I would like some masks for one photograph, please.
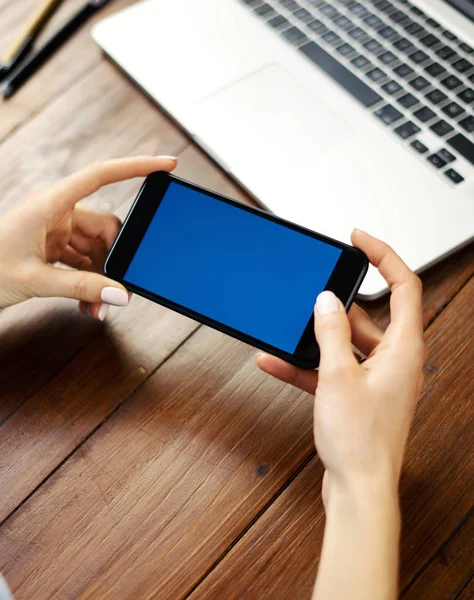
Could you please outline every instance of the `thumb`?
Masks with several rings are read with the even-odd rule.
[[[129,296],[127,291],[122,285],[99,274],[91,272],[83,271],[69,270],[47,266],[44,272],[39,290],[37,291],[37,295],[44,297],[62,297],[71,298],[90,303],[102,302],[106,304],[117,306],[126,306],[129,301]]]
[[[318,344],[320,348],[320,370],[333,369],[336,367],[345,367],[352,364],[358,365],[352,352],[351,339],[351,333],[350,324],[344,307],[338,298],[331,291],[324,291],[318,296],[314,312],[315,322],[315,333]]]

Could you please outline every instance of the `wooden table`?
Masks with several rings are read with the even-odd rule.
[[[253,349],[135,296],[129,308],[113,311],[105,326],[81,315],[71,300],[34,300],[0,313],[0,567],[18,599],[69,598],[188,598],[309,599],[318,562],[324,523],[320,489],[323,471],[312,442],[312,398],[270,379],[255,368]],[[412,430],[401,487],[404,522],[401,581],[403,599],[464,600],[474,597],[473,562],[474,542],[473,411],[474,251],[471,245],[424,275],[424,314],[428,352],[425,387]],[[32,191],[100,158],[146,153],[179,155],[178,174],[242,200],[250,200],[194,144],[101,55],[85,27],[10,102],[0,105],[0,211],[4,211]],[[0,0],[0,37],[3,47],[28,15],[37,0]],[[91,200],[96,206],[124,215],[139,185],[133,182],[110,187]],[[382,326],[388,322],[388,300],[365,307]],[[57,14],[50,30],[85,1],[68,0]],[[127,0],[116,0],[100,16],[131,3]]]

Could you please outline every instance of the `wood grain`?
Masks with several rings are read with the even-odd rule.
[[[427,335],[429,363],[434,366],[427,374],[425,388],[416,416],[408,448],[406,466],[401,485],[404,526],[402,549],[402,588],[410,586],[424,565],[432,561],[439,549],[473,506],[474,496],[472,440],[474,433],[472,402],[474,395],[474,382],[470,372],[466,372],[466,365],[473,363],[472,327],[464,326],[474,321],[474,279],[469,283],[429,329]],[[230,598],[310,598],[318,561],[324,528],[323,509],[319,493],[323,470],[319,462],[314,460],[199,586],[191,597],[202,599],[223,597]],[[434,585],[429,586],[430,594],[407,596],[434,600],[453,598]],[[467,535],[457,539],[457,551],[472,555],[472,541]],[[471,572],[460,567],[464,574],[444,572],[444,577],[452,582],[464,578],[464,584]]]
[[[0,100],[0,141],[6,137],[49,104],[53,99],[57,99],[75,83],[83,78],[97,65],[102,61],[102,54],[100,49],[93,41],[90,35],[90,29],[94,23],[117,10],[133,3],[133,0],[114,0],[91,19],[72,37],[62,49],[58,52],[8,101]],[[6,49],[34,9],[37,4],[36,0],[23,0],[5,4],[5,0],[0,0],[0,37],[2,49]],[[67,0],[62,5],[43,32],[37,42],[38,47],[75,12],[84,5],[84,0]]]
[[[16,593],[15,598],[181,598],[192,592],[192,598],[307,598],[316,571],[324,516],[319,496],[322,467],[312,459],[311,398],[279,384],[255,370],[252,349],[137,297],[126,311],[114,311],[105,327],[81,316],[71,301],[36,300],[0,313],[0,500],[0,567]],[[427,385],[413,428],[402,490],[405,523],[402,581],[405,597],[466,600],[473,596],[472,563],[472,457],[468,451],[472,430],[471,383],[473,295],[474,249],[472,245],[424,274],[424,325],[430,325]],[[180,154],[179,175],[247,202],[250,198],[229,179],[103,57],[89,36],[89,22],[9,103],[0,103],[0,214],[27,194],[89,163],[112,156],[143,153]],[[0,0],[0,40],[6,48],[37,0]],[[124,215],[139,183],[129,182],[108,188],[87,202]],[[42,36],[44,40],[85,0],[67,0]],[[388,319],[388,300],[367,304],[368,312],[384,327]],[[117,0],[96,16],[95,21],[133,1]]]
[[[30,597],[34,590],[37,598],[56,597],[144,597],[180,598],[256,515],[301,463],[311,444],[311,421],[312,401],[309,396],[289,389],[258,372],[254,364],[254,352],[245,345],[205,328],[201,329],[151,377],[139,389],[3,526],[0,544],[0,567],[19,599]],[[51,406],[45,405],[42,419],[52,421],[55,415]],[[91,402],[83,411],[88,416],[93,407]],[[45,514],[58,515],[52,522]]]
[[[452,538],[440,548],[436,554],[423,571],[420,572],[414,582],[401,597],[406,600],[417,600],[424,597],[429,598],[458,598],[469,584],[474,575],[474,515],[472,509],[467,518],[462,523]]]

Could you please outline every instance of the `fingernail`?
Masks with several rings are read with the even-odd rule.
[[[118,288],[112,287],[104,287],[101,293],[101,298],[102,302],[110,305],[119,306],[127,306],[129,302],[129,297],[126,291]]]
[[[340,307],[339,301],[335,295],[330,291],[325,291],[318,295],[316,306],[317,310],[320,315],[324,315],[329,313],[333,313],[339,311]]]
[[[110,306],[106,304],[102,304],[99,310],[98,314],[98,318],[102,323],[106,318],[108,313],[109,307]]]
[[[168,160],[170,160],[177,161],[177,157],[169,155],[160,155],[156,157],[158,158]]]

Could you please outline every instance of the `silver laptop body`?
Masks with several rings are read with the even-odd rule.
[[[108,55],[189,133],[196,142],[267,209],[285,218],[346,242],[354,226],[364,229],[390,243],[413,269],[419,272],[469,242],[474,234],[474,73],[474,0],[419,0],[415,3],[398,0],[299,0],[145,0],[97,24],[92,34]],[[375,269],[370,270],[360,294],[373,299],[386,291],[386,285]]]

